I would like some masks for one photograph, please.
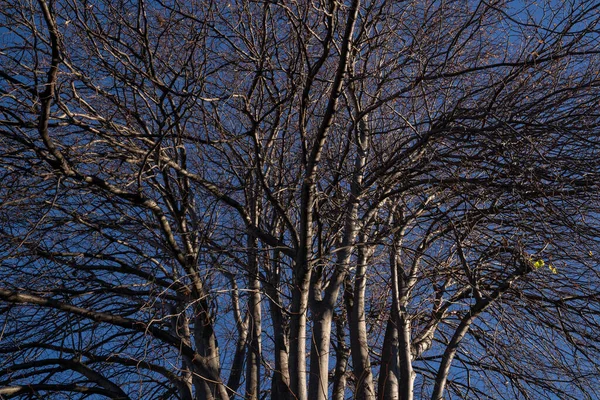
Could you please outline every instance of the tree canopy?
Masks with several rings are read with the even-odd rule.
[[[346,0],[230,0],[14,0],[0,8],[0,398],[227,399],[486,399],[599,399],[600,377],[600,2],[581,0]]]

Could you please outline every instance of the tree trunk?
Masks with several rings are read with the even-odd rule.
[[[329,370],[330,345],[331,341],[332,321],[333,314],[329,307],[311,307],[313,322],[313,332],[311,344],[310,370],[309,391],[309,398],[312,400],[324,400],[328,398]]]
[[[186,345],[191,346],[189,324],[189,320],[183,307],[179,307],[171,306],[172,322],[172,328],[176,336],[181,338]],[[179,395],[182,400],[193,400],[193,385],[194,381],[192,372],[193,366],[191,359],[186,356],[182,356],[182,375],[181,379],[177,384]]]
[[[197,353],[207,361],[207,366],[211,376],[220,376],[220,366],[219,353],[211,318],[208,313],[208,304],[203,300],[199,300],[194,307],[195,314],[194,323],[194,341]],[[216,399],[224,400],[230,398],[222,382],[216,382],[201,378],[196,386],[198,390],[196,394],[197,399],[208,400]]]
[[[271,318],[273,329],[275,368],[271,383],[271,398],[276,399],[289,400],[291,397],[289,367],[289,332],[287,325],[287,321],[284,317],[281,301],[278,289],[279,285],[279,259],[280,255],[278,251],[274,251],[269,277],[268,283],[264,285],[264,289],[268,297],[269,310]]]
[[[375,390],[369,354],[369,349],[367,335],[365,308],[366,275],[367,265],[367,260],[372,250],[359,245],[355,283],[354,289],[346,302],[347,311],[349,318],[349,332],[354,373],[356,381],[355,396],[356,400],[375,400]],[[360,242],[365,242],[362,238]]]
[[[462,319],[449,343],[446,346],[436,377],[433,393],[431,399],[434,400],[442,400],[451,365],[461,342],[468,332],[471,325],[479,315],[498,299],[512,286],[514,282],[525,274],[528,270],[518,270],[503,282],[488,296],[479,300],[472,306],[468,312]]]
[[[399,366],[398,331],[394,315],[395,314],[391,313],[387,325],[382,350],[381,361],[378,385],[378,400],[400,400],[399,379]]]
[[[308,400],[306,361],[306,341],[307,315],[309,299],[309,294],[312,272],[312,264],[311,259],[313,240],[313,219],[315,195],[315,188],[314,177],[309,175],[305,180],[302,186],[301,209],[299,236],[299,244],[294,264],[292,297],[290,327],[290,345],[289,370],[292,393],[295,400]]]
[[[414,384],[415,374],[412,365],[411,342],[411,327],[410,322],[403,305],[399,321],[398,348],[398,352],[400,360],[400,399],[405,400],[413,400],[414,394]]]
[[[288,336],[289,332],[286,331],[286,324],[284,320],[277,292],[273,290],[274,293],[269,292],[270,313],[273,324],[274,336],[275,364],[275,369],[271,384],[271,388],[272,398],[286,400],[290,399],[291,392],[290,387],[289,362],[289,347]],[[272,296],[277,294],[277,297]]]
[[[337,344],[336,353],[336,364],[333,383],[332,394],[333,400],[345,400],[345,393],[347,382],[346,374],[350,350],[345,342],[345,322],[343,316],[338,316],[334,317],[336,326],[336,340]]]
[[[290,319],[290,342],[289,371],[291,387],[294,398],[298,400],[307,400],[306,379],[306,324],[307,320],[306,315],[308,303],[308,285],[306,284],[294,289],[292,303],[292,315]]]
[[[249,314],[248,327],[248,347],[246,363],[246,387],[245,398],[248,400],[257,400],[260,393],[260,376],[261,354],[261,322],[262,318],[261,303],[261,296],[260,292],[261,286],[259,278],[257,254],[257,239],[252,234],[248,234],[248,257],[249,286],[250,294],[248,302],[248,310]]]

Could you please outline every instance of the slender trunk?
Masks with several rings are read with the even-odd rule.
[[[397,250],[400,246],[402,232],[397,232],[391,247],[389,256],[390,264],[390,275],[392,287],[392,304],[382,351],[382,363],[380,371],[379,388],[379,399],[404,399],[405,395],[412,393],[412,361],[410,357],[410,325],[407,318],[406,307],[408,295],[408,290],[404,274],[399,271],[399,256]]]
[[[414,394],[414,384],[415,374],[412,365],[413,360],[410,316],[407,309],[409,302],[411,288],[415,283],[419,257],[413,262],[409,268],[405,268],[400,252],[402,239],[404,232],[402,230],[396,233],[391,250],[390,258],[392,289],[393,300],[392,307],[392,313],[394,313],[398,338],[398,350],[399,368],[398,372],[399,386],[399,398],[402,400],[413,400]]]
[[[232,369],[227,384],[228,395],[233,398],[240,386],[243,371],[244,359],[246,355],[248,331],[247,326],[249,322],[249,317],[247,317],[243,328],[239,331],[239,335],[232,363]]]
[[[283,316],[277,291],[266,291],[270,298],[269,302],[270,308],[270,312],[274,333],[275,367],[273,374],[271,385],[271,398],[285,400],[291,399],[289,367],[289,347],[287,325]]]
[[[400,272],[398,269],[398,265],[394,265],[396,272],[393,282],[397,283],[398,287],[394,288],[393,292],[397,299],[394,303],[398,304],[392,309],[396,316],[398,335],[399,378],[400,396],[400,400],[413,400],[413,387],[415,375],[412,367],[411,330],[410,318],[406,308],[408,303],[408,293],[407,280],[404,276],[400,276]]]
[[[367,267],[367,260],[372,250],[368,249],[363,246],[359,246],[358,252],[355,284],[354,289],[346,301],[347,312],[349,317],[349,332],[354,374],[356,380],[355,399],[360,400],[375,400],[375,389],[369,354],[365,310],[366,271]],[[360,242],[365,242],[363,237]]]
[[[398,331],[396,321],[393,313],[391,312],[387,325],[383,344],[379,377],[378,384],[378,394],[377,398],[380,400],[399,400],[399,382],[398,378],[399,374],[398,336]]]
[[[312,400],[324,400],[328,398],[329,368],[330,347],[333,313],[329,306],[323,307],[311,307],[313,322],[313,332],[311,346],[310,371],[309,392],[309,398]]]
[[[219,352],[212,324],[211,318],[208,312],[208,305],[205,300],[201,300],[194,304],[195,315],[194,322],[194,341],[197,353],[206,359],[207,368],[211,376],[219,377],[220,373],[220,367]],[[219,400],[230,399],[224,384],[219,381],[210,381],[199,377],[200,381],[197,386],[198,390],[195,397],[199,400]]]
[[[261,313],[260,306],[261,297],[259,292],[260,288],[260,284],[256,279],[252,286],[252,292],[249,300],[251,303],[250,317],[248,321],[249,326],[248,331],[250,336],[248,342],[248,347],[246,363],[246,399],[257,400],[260,392],[260,375],[261,351]]]
[[[308,303],[308,284],[302,283],[293,289],[290,325],[290,333],[289,340],[290,344],[289,365],[290,384],[293,396],[295,400],[307,400],[308,396],[306,388],[307,379],[306,378],[306,324],[307,320],[306,315]]]
[[[436,378],[432,396],[432,400],[442,400],[445,387],[452,362],[458,349],[460,343],[468,331],[471,324],[476,317],[475,315],[470,315],[466,318],[463,318],[445,351],[442,357],[442,359]]]
[[[412,363],[410,351],[410,324],[408,320],[403,317],[391,319],[391,316],[387,326],[384,341],[378,388],[378,399],[383,400],[393,399],[402,400],[412,400],[414,397],[414,384],[415,374],[412,367]]]
[[[524,275],[528,271],[524,270],[519,270],[503,282],[487,297],[478,300],[476,304],[472,306],[467,314],[462,319],[453,336],[447,346],[443,355],[436,377],[433,393],[431,399],[434,400],[442,400],[451,365],[462,340],[468,332],[471,325],[479,315],[483,312],[509,289],[515,281]]]
[[[300,240],[300,244],[294,267],[294,286],[292,290],[292,297],[289,341],[290,345],[289,364],[290,386],[295,400],[308,400],[306,369],[306,340],[307,314],[309,295],[309,290],[312,271],[309,258],[309,252],[312,247],[312,217],[313,189],[311,183],[304,183],[303,193]]]
[[[232,303],[234,316],[238,333],[238,338],[232,363],[232,367],[227,384],[227,390],[230,397],[234,397],[239,388],[244,368],[244,360],[247,348],[248,328],[250,315],[246,314],[245,320],[242,319],[241,311],[239,305],[239,296],[237,284],[233,275],[229,275],[229,277],[231,284]]]
[[[357,202],[354,198],[349,206],[344,235],[339,246],[340,250],[337,254],[336,269],[329,283],[323,299],[319,298],[321,290],[320,284],[314,283],[310,303],[313,320],[313,335],[311,345],[311,353],[309,395],[311,400],[324,400],[328,399],[329,365],[332,323],[333,315],[342,283],[347,273],[358,227],[357,219],[358,207]]]
[[[182,356],[182,368],[181,379],[177,383],[179,395],[182,400],[193,400],[193,376],[192,372],[193,366],[191,359],[186,356]],[[172,320],[172,328],[176,336],[180,337],[186,345],[191,346],[189,324],[189,320],[183,308],[174,306],[171,308]]]
[[[306,369],[306,335],[309,292],[312,270],[310,255],[312,249],[314,188],[314,183],[308,180],[303,183],[302,194],[302,205],[300,225],[300,241],[294,267],[294,286],[292,290],[292,297],[289,340],[290,344],[289,367],[290,381],[292,393],[295,400],[308,400]]]
[[[264,289],[268,298],[269,310],[273,327],[275,368],[272,378],[271,385],[271,399],[289,400],[291,397],[289,367],[289,332],[286,319],[284,316],[280,297],[278,289],[280,276],[279,271],[280,253],[275,249],[271,263],[271,268],[268,272],[268,282],[264,285]]]
[[[290,323],[290,333],[289,340],[290,344],[289,367],[290,380],[292,395],[295,400],[308,400],[306,361],[306,343],[307,315],[310,285],[312,274],[312,262],[311,258],[313,242],[313,221],[315,194],[315,188],[314,177],[308,176],[302,185],[301,210],[299,236],[299,244],[294,264],[291,312]]]
[[[336,364],[333,383],[332,396],[333,400],[345,400],[345,391],[347,383],[346,374],[350,350],[346,344],[345,335],[345,322],[343,317],[339,316],[335,318],[336,330],[336,340],[337,344],[336,351]]]
[[[412,365],[411,342],[411,327],[410,320],[404,310],[401,313],[399,320],[398,347],[398,351],[400,362],[400,398],[403,400],[413,400],[414,392],[414,384],[415,374]]]
[[[248,325],[248,347],[246,363],[246,387],[245,398],[248,400],[257,400],[260,392],[260,372],[261,350],[261,321],[262,317],[261,308],[261,296],[260,291],[261,287],[258,273],[257,246],[257,240],[252,234],[248,234],[248,255],[249,283],[250,294],[248,302],[248,312],[249,316]]]

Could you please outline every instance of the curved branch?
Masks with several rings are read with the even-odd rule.
[[[173,335],[153,325],[127,318],[118,316],[103,312],[97,312],[78,307],[60,302],[56,300],[28,294],[23,294],[3,289],[0,289],[0,299],[10,303],[19,304],[30,304],[55,309],[83,317],[97,322],[106,323],[142,333],[148,333],[153,337],[162,341],[170,345],[181,352],[181,354],[190,358],[195,366],[201,374],[200,378],[212,383],[223,385],[219,376],[214,374],[209,364],[209,360],[196,352],[180,338]]]

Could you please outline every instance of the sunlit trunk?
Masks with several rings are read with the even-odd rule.
[[[382,350],[381,361],[378,384],[378,400],[400,400],[399,378],[398,331],[395,319],[391,314],[387,324]]]
[[[371,250],[361,245],[358,250],[355,284],[352,293],[352,299],[347,299],[346,304],[348,312],[349,322],[349,333],[352,352],[353,369],[356,381],[355,398],[358,400],[371,400],[375,399],[375,390],[369,354],[369,347],[367,337],[367,331],[365,309],[365,299],[367,260]]]
[[[335,333],[336,335],[336,342],[337,346],[335,355],[336,359],[335,371],[333,379],[332,398],[334,400],[344,400],[347,383],[346,371],[347,371],[350,349],[345,342],[345,324],[346,322],[343,317],[338,315],[334,317],[336,329]]]
[[[182,366],[181,379],[177,383],[179,395],[182,400],[193,400],[193,364],[191,359],[186,356],[182,356]],[[174,306],[171,308],[172,320],[172,328],[176,336],[180,337],[185,344],[189,346],[191,343],[190,339],[189,320],[183,309]]]
[[[290,333],[289,340],[290,344],[289,365],[290,384],[294,398],[298,400],[307,400],[307,393],[306,386],[307,382],[306,375],[306,324],[307,320],[306,315],[308,303],[308,285],[304,285],[294,289],[293,294],[290,322]]]
[[[311,307],[313,320],[312,324],[313,330],[311,345],[310,370],[309,391],[309,398],[312,400],[323,400],[328,398],[328,390],[329,378],[328,380],[331,336],[333,312],[329,309],[319,310]]]
[[[200,300],[194,307],[195,316],[194,321],[194,341],[196,348],[196,352],[202,357],[206,359],[206,363],[207,369],[211,376],[218,377],[220,374],[220,365],[219,354],[214,331],[210,317],[207,312],[208,306],[204,301]],[[221,399],[219,400],[229,399],[229,396],[224,385],[220,382],[209,379],[201,376],[200,380],[196,386],[198,390],[196,394],[196,399],[200,400]]]
[[[264,286],[265,293],[268,298],[269,310],[273,328],[274,356],[275,368],[271,383],[271,398],[286,400],[291,399],[289,367],[289,332],[286,319],[284,317],[280,295],[278,290],[280,275],[279,265],[280,261],[280,253],[275,250],[271,262],[271,268],[268,272],[268,281]]]
[[[257,400],[260,392],[261,340],[261,322],[262,318],[261,303],[261,296],[260,292],[261,288],[259,277],[257,254],[257,239],[249,233],[248,238],[248,261],[249,287],[250,293],[248,301],[248,312],[249,316],[248,323],[248,346],[246,362],[246,390],[245,394],[246,400]]]
[[[400,400],[413,400],[414,394],[414,387],[415,373],[412,366],[411,341],[411,332],[410,319],[407,317],[405,312],[401,312],[399,320],[398,345],[398,352],[400,360]]]

